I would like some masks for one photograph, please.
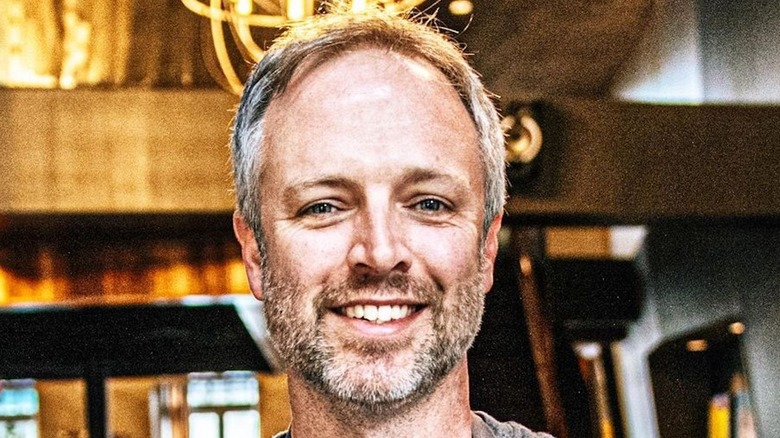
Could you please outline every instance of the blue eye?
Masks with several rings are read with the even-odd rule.
[[[443,202],[435,199],[426,199],[419,202],[417,207],[421,210],[431,212],[438,212],[444,207]]]
[[[325,214],[333,212],[334,208],[333,204],[325,203],[317,203],[310,206],[304,210],[304,214]]]

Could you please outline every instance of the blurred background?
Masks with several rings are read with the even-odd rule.
[[[512,420],[565,437],[780,437],[780,419],[775,414],[780,388],[780,322],[780,231],[780,4],[765,1],[687,0],[468,0],[408,2],[381,2],[388,10],[413,7],[437,17],[439,27],[465,48],[504,116],[511,186],[494,289],[488,296],[485,322],[470,355],[472,407]],[[0,437],[269,437],[289,424],[284,372],[267,343],[260,304],[251,298],[231,228],[232,198],[227,144],[231,118],[244,78],[285,24],[318,12],[322,6],[316,1],[227,0],[0,0],[0,343]],[[350,6],[357,12],[366,4],[355,0]]]

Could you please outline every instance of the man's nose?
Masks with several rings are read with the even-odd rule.
[[[393,271],[406,272],[411,266],[411,253],[406,244],[407,240],[403,232],[399,212],[394,212],[389,206],[381,206],[363,210],[358,216],[354,230],[354,239],[348,258],[351,268],[359,275],[380,276],[387,275]]]

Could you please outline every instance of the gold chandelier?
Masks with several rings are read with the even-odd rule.
[[[274,29],[284,27],[288,23],[302,20],[315,13],[315,0],[180,0],[189,10],[210,20],[210,29],[218,63],[231,91],[237,94],[241,93],[243,85],[229,56],[222,23],[227,23],[230,27],[233,38],[241,53],[253,62],[257,62],[264,56],[264,49],[254,39],[251,30],[256,27]],[[341,3],[347,3],[352,12],[359,13],[363,11],[370,5],[377,5],[390,12],[405,11],[421,3],[424,0],[342,0]]]

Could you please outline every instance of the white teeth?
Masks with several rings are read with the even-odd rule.
[[[378,312],[377,306],[371,305],[368,305],[364,306],[364,313],[363,318],[370,321],[374,321],[377,320]]]
[[[392,306],[380,306],[378,309],[377,315],[377,319],[380,323],[389,321],[391,320],[392,312]]]
[[[359,319],[364,319],[375,323],[380,324],[393,320],[401,319],[410,315],[413,311],[412,307],[405,305],[384,305],[380,306],[372,305],[356,305],[343,308],[343,312],[347,317]]]

